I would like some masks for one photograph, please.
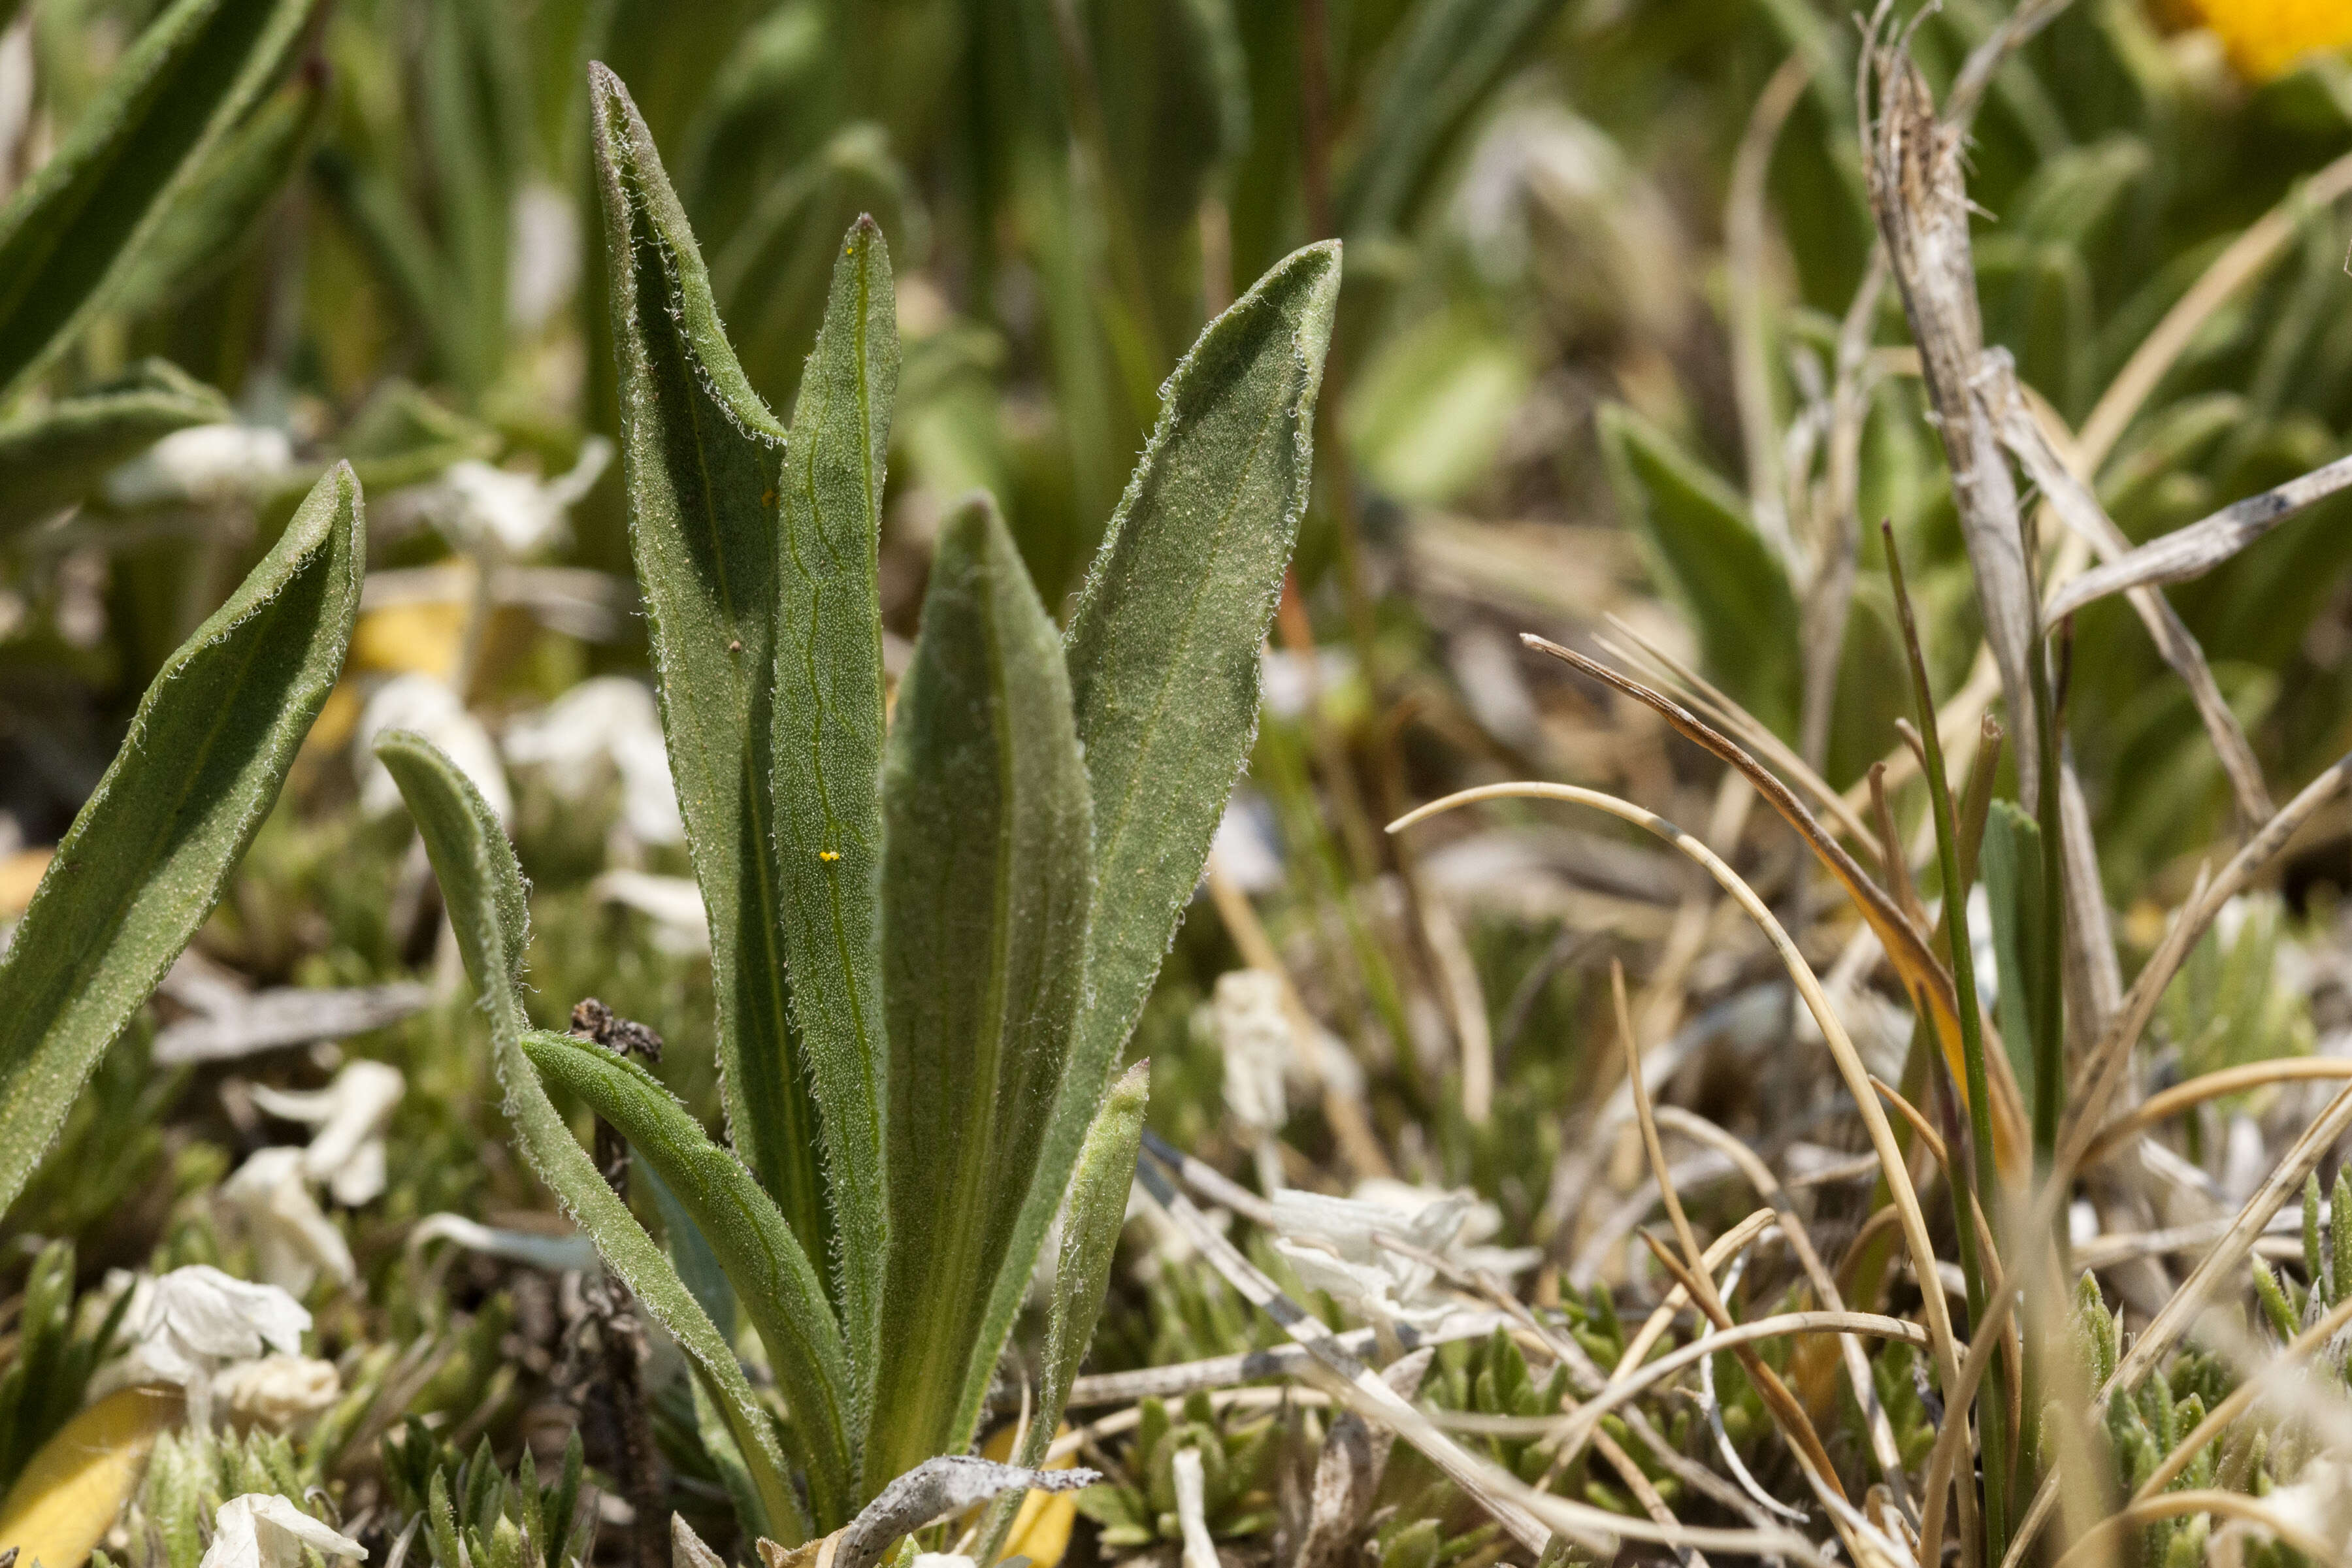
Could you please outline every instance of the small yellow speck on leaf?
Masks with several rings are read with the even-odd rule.
[[[818,850],[818,858],[822,861],[829,863],[839,861],[842,858],[840,852],[831,849]]]

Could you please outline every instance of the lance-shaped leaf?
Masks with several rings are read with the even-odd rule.
[[[162,360],[147,360],[116,381],[0,424],[0,540],[94,492],[105,472],[174,431],[193,426],[229,421],[234,414],[223,395]]]
[[[1088,786],[1075,732],[1060,644],[995,509],[981,498],[964,503],[941,531],[915,655],[899,696],[884,773],[883,970],[890,1058],[887,1114],[891,1231],[880,1362],[864,1469],[869,1493],[921,1461],[967,1445],[1012,1319],[996,1300],[1003,1270],[1026,1278],[1033,1257],[1013,1257],[1014,1236],[1053,1114],[1083,989],[1090,874]]]
[[[646,608],[673,775],[711,931],[726,1108],[734,1143],[813,1256],[827,1256],[832,1236],[821,1188],[817,1107],[792,1040],[785,973],[782,877],[769,790],[778,616],[776,512],[784,432],[745,381],[718,317],[694,238],[644,124],[617,78],[600,66],[590,68],[595,158],[606,227],[631,540]]]
[[[1259,710],[1260,652],[1308,495],[1314,408],[1340,278],[1340,247],[1329,242],[1301,249],[1276,266],[1204,331],[1167,383],[1160,418],[1095,560],[1066,637],[1066,664],[1092,794],[1097,881],[1090,942],[1089,1004],[1030,1215],[1040,1235],[1060,1202],[1071,1163],[1199,879],[1227,798],[1251,749]]]
[[[777,581],[781,607],[773,679],[772,795],[793,1016],[822,1111],[833,1224],[857,1242],[841,1248],[841,1299],[863,1398],[875,1365],[887,1222],[881,1125],[884,1060],[878,922],[884,702],[877,570],[886,449],[900,359],[887,250],[877,225],[864,217],[850,228],[835,262],[827,312],[797,395],[784,459]]]
[[[164,664],[142,700],[121,749],[59,846],[0,964],[0,1212],[5,1212],[55,1135],[86,1077],[208,915],[278,794],[288,768],[340,672],[356,612],[364,558],[362,497],[349,467],[340,465],[316,486],[277,543],[225,605]]]
[[[771,1200],[735,1157],[717,1145],[650,1072],[604,1047],[569,1036],[536,1030],[523,1037],[523,1050],[542,1077],[569,1088],[627,1139],[638,1156],[652,1167],[718,1259],[760,1332],[807,1455],[811,1503],[821,1528],[840,1523],[852,1513],[850,1375],[843,1341],[818,1273]]]
[[[463,961],[488,1016],[496,1069],[504,1092],[505,1110],[534,1170],[643,1305],[667,1329],[718,1392],[728,1426],[751,1471],[769,1518],[756,1527],[806,1535],[805,1523],[769,1422],[728,1342],[698,1305],[671,1264],[613,1192],[548,1097],[522,1046],[528,1025],[519,984],[529,932],[528,903],[517,861],[497,817],[465,775],[431,742],[415,733],[392,730],[377,740],[373,751],[397,782],[428,852]]]
[[[0,216],[0,403],[22,388],[91,310],[99,309],[193,168],[278,75],[318,0],[179,0],[139,37],[63,143]]]
[[[1011,1462],[1024,1468],[1043,1465],[1058,1426],[1067,1396],[1090,1342],[1099,1315],[1133,1181],[1150,1087],[1149,1062],[1138,1061],[1118,1078],[1087,1132],[1064,1209],[1060,1248],[1048,1316],[1042,1374],[1029,1424]],[[1013,1522],[1020,1500],[1005,1497],[993,1505],[977,1562],[993,1562]]]

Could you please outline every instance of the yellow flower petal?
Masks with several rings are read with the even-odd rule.
[[[2241,74],[2259,81],[2283,74],[2312,52],[2352,47],[2352,5],[2344,0],[2189,0],[2188,9],[2221,37],[2233,65]]]
[[[157,1435],[180,1419],[182,1398],[176,1390],[138,1386],[117,1391],[81,1411],[36,1453],[0,1507],[0,1549],[17,1548],[19,1563],[52,1568],[82,1568],[138,1488]]]

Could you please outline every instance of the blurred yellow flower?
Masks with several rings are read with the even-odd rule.
[[[2179,0],[2164,8],[2209,27],[2221,38],[2235,68],[2249,79],[2262,80],[2281,75],[2312,52],[2352,47],[2352,4],[2345,0]]]

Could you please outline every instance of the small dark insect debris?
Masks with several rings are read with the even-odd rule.
[[[664,1044],[660,1036],[648,1026],[620,1016],[598,999],[590,996],[574,1005],[571,1016],[571,1032],[577,1037],[588,1039],[625,1056],[635,1054],[653,1063],[660,1061]]]

